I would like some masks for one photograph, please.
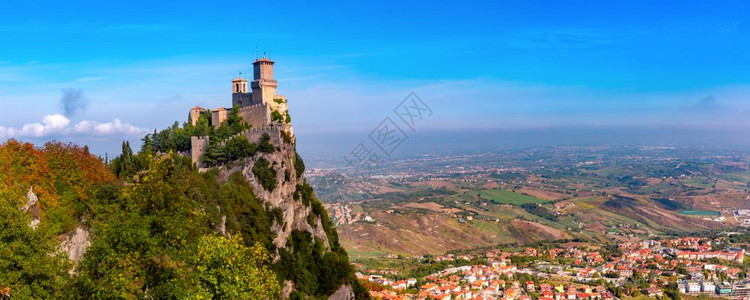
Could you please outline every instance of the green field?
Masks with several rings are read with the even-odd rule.
[[[347,247],[347,251],[350,258],[358,260],[365,259],[377,258],[381,257],[386,254],[384,252],[376,251],[363,251],[357,250],[352,247]]]
[[[750,173],[729,173],[721,175],[724,177],[732,180],[746,182],[750,182]]]
[[[523,194],[505,190],[484,189],[486,190],[479,190],[478,192],[481,196],[481,197],[489,199],[499,204],[510,204],[519,205],[529,203],[543,203],[548,201]]]
[[[480,220],[476,220],[471,223],[471,225],[479,229],[492,237],[494,241],[501,241],[511,239],[512,237],[508,235],[507,231],[502,230],[498,225],[498,223],[494,222]]]
[[[685,215],[689,215],[708,216],[719,216],[722,214],[721,213],[717,211],[699,210],[683,210],[685,211],[681,211],[678,213]]]
[[[682,183],[688,185],[703,188],[712,188],[712,185],[707,182],[704,180],[699,179],[695,178],[691,178],[686,180],[685,181],[684,179]]]

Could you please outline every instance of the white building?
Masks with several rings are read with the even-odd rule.
[[[701,290],[701,284],[695,281],[689,281],[685,283],[686,289],[685,293],[699,293]]]
[[[702,281],[701,284],[701,291],[704,293],[715,293],[716,289],[716,288],[713,282],[709,281]]]

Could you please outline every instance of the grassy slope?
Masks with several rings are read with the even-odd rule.
[[[499,204],[512,204],[519,205],[529,203],[543,203],[548,201],[523,194],[505,190],[498,190],[486,189],[484,190],[479,190],[478,192],[482,197],[487,198]]]

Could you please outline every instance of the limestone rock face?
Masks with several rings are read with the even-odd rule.
[[[323,228],[320,218],[316,217],[315,226],[310,226],[307,221],[308,215],[313,213],[311,207],[304,204],[300,201],[293,199],[297,184],[302,183],[303,178],[296,178],[296,171],[294,166],[295,152],[294,146],[290,143],[275,139],[273,143],[277,150],[272,153],[258,152],[254,157],[233,162],[221,168],[219,174],[219,180],[226,181],[231,174],[240,171],[252,187],[256,196],[263,203],[268,205],[272,208],[281,208],[283,215],[283,221],[279,224],[275,219],[272,228],[277,234],[273,244],[280,248],[285,247],[287,241],[293,230],[307,231],[314,237],[320,238],[326,247],[330,248],[328,238]],[[260,183],[252,172],[252,168],[260,158],[265,158],[276,172],[277,187],[271,191],[266,190]]]
[[[34,206],[38,201],[38,198],[33,191],[33,187],[29,187],[28,193],[27,194],[28,202],[26,206],[24,207],[27,209],[30,207]]]
[[[285,280],[282,288],[281,295],[283,299],[288,299],[293,291],[294,291],[294,284],[292,281],[286,280]]]
[[[331,300],[346,300],[353,299],[355,298],[354,293],[350,285],[342,285],[334,294],[330,295],[328,299]]]
[[[91,244],[90,234],[89,230],[85,229],[81,227],[77,227],[73,233],[64,240],[61,244],[61,249],[66,252],[71,260],[76,263],[82,258],[84,254],[87,249]]]
[[[294,164],[296,155],[293,143],[294,138],[284,141],[280,132],[271,132],[272,144],[276,147],[276,151],[269,153],[258,152],[254,157],[232,162],[220,168],[218,177],[219,181],[227,181],[230,175],[239,171],[252,187],[257,198],[271,209],[281,208],[283,219],[280,223],[275,219],[271,229],[277,233],[273,243],[278,248],[285,248],[287,241],[294,230],[309,232],[313,238],[319,238],[327,248],[331,248],[328,236],[323,227],[321,217],[317,216],[310,220],[313,225],[308,222],[308,216],[314,213],[311,205],[306,205],[299,199],[295,200],[294,195],[297,189],[297,185],[303,183],[304,177],[297,178]],[[276,173],[277,186],[271,191],[265,189],[258,180],[252,171],[255,164],[261,158],[267,160]],[[355,299],[351,285],[343,285],[328,299],[339,300]],[[285,281],[282,290],[282,297],[286,300],[295,289],[294,283],[290,281]],[[290,125],[282,129],[288,134],[292,131]],[[247,136],[250,142],[257,141]],[[281,258],[277,253],[275,260]]]
[[[22,211],[30,213],[32,219],[29,225],[32,229],[36,229],[40,221],[40,209],[38,205],[38,199],[37,195],[33,191],[33,187],[29,187],[27,195],[27,202],[21,209]]]

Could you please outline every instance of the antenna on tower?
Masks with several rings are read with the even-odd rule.
[[[258,58],[258,48],[256,45],[256,52],[255,50],[256,54],[255,52],[256,56],[256,61]]]
[[[266,58],[266,51],[264,51],[264,55],[263,58]]]

